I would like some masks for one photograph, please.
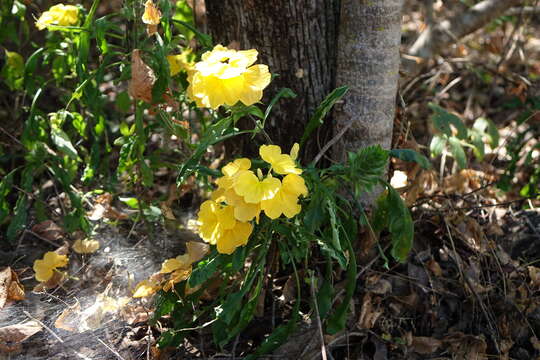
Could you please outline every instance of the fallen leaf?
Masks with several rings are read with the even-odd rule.
[[[442,270],[438,262],[433,259],[431,259],[426,263],[427,267],[435,276],[440,277],[442,276]]]
[[[74,242],[74,243],[72,247],[74,251],[80,254],[87,254],[96,252],[99,249],[100,245],[99,241],[90,239],[79,239]]]
[[[19,324],[2,327],[0,329],[0,352],[8,353],[11,352],[20,351],[22,345],[20,344],[30,337],[38,332],[42,329],[41,325],[36,321],[27,321],[27,322]]]
[[[369,329],[373,328],[376,322],[382,313],[380,309],[374,310],[372,298],[372,294],[368,292],[364,296],[362,301],[362,305],[359,318],[357,323],[357,327],[361,329]]]
[[[90,330],[94,330],[102,326],[107,321],[113,318],[130,300],[128,297],[121,297],[117,299],[106,295],[107,289],[104,293],[97,295],[95,302],[92,305],[81,311],[81,307],[78,302],[73,306],[66,308],[57,319],[55,322],[55,327],[72,332],[76,332],[81,333]]]
[[[412,342],[412,348],[416,353],[424,355],[428,355],[434,353],[442,345],[442,341],[431,337],[413,337]]]
[[[190,262],[192,263],[196,262],[202,259],[208,253],[210,249],[209,245],[201,242],[190,241],[186,244],[187,252],[188,256],[189,254]]]
[[[79,315],[81,308],[78,301],[72,306],[68,307],[59,315],[54,324],[56,328],[72,332],[78,332],[78,326],[80,319]]]
[[[152,103],[152,89],[156,78],[152,69],[144,63],[140,55],[140,49],[134,49],[132,53],[131,66],[131,79],[128,91],[131,96],[136,100],[142,100],[148,103]]]
[[[539,268],[532,266],[527,266],[528,272],[529,272],[530,282],[531,286],[538,288],[540,285],[540,268]]]
[[[63,232],[62,228],[57,225],[56,223],[51,220],[47,220],[37,224],[32,227],[31,231],[39,236],[52,242],[56,241],[63,238]]]

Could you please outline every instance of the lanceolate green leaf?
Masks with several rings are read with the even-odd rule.
[[[449,139],[450,151],[452,155],[457,162],[459,167],[463,169],[467,167],[467,159],[462,145],[459,139],[455,137],[451,136]]]
[[[389,230],[392,235],[392,242],[391,255],[397,260],[401,262],[405,262],[412,247],[414,232],[414,228],[411,216],[408,209],[398,193],[389,185],[387,185],[388,195],[387,193],[388,213],[388,226]]]
[[[467,129],[459,117],[449,112],[443,108],[433,103],[429,103],[429,107],[435,112],[432,116],[432,120],[435,126],[439,131],[448,136],[452,136],[451,124],[458,130],[457,137],[460,139],[465,140],[467,137]]]
[[[300,142],[301,147],[307,140],[313,131],[323,124],[324,118],[338,100],[339,100],[346,94],[348,90],[348,86],[342,86],[332,91],[321,103],[318,107],[306,126]]]
[[[427,158],[423,155],[413,150],[409,149],[394,149],[390,151],[390,156],[403,160],[403,161],[414,162],[418,164],[425,169],[431,169],[431,164]]]

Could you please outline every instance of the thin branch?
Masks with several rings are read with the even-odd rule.
[[[419,60],[424,59],[428,59],[440,53],[445,48],[467,35],[479,29],[503,13],[510,8],[519,4],[522,0],[485,0],[473,6],[463,13],[456,14],[454,17],[443,21],[434,26],[429,26],[418,38],[408,51],[408,56]],[[410,59],[404,59],[403,66],[404,70],[410,76],[414,76],[419,70],[422,61],[414,61]]]

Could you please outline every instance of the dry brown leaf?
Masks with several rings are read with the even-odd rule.
[[[128,91],[131,96],[136,100],[142,100],[148,103],[152,103],[152,89],[156,78],[152,69],[144,63],[140,55],[140,49],[134,49],[132,53],[131,66],[131,79]]]
[[[147,24],[147,32],[149,36],[150,36],[157,32],[157,26],[160,22],[161,17],[161,13],[152,0],[148,0],[145,4],[145,10],[142,19],[143,23]]]
[[[87,213],[89,220],[96,221],[101,219],[104,217],[113,220],[124,220],[128,218],[128,215],[118,210],[113,206],[111,205],[112,201],[112,195],[109,193],[105,193],[95,198],[95,204],[91,212]]]
[[[438,262],[433,259],[430,259],[427,263],[427,267],[435,276],[440,277],[442,276],[442,270]]]
[[[72,332],[77,332],[79,322],[80,322],[79,314],[81,309],[79,301],[77,301],[75,305],[68,307],[61,313],[57,319],[54,324],[56,328]]]
[[[160,205],[161,210],[163,215],[165,219],[172,220],[176,220],[176,218],[172,210],[167,204],[166,202],[161,202]]]
[[[106,294],[108,290],[96,296],[95,302],[92,305],[81,311],[81,308],[79,303],[65,309],[55,322],[55,326],[58,328],[73,332],[77,332],[81,333],[89,330],[93,330],[98,328],[117,314],[130,300],[128,297],[122,297],[117,299],[107,296]]]
[[[432,354],[440,348],[442,344],[442,341],[431,337],[412,337],[412,347],[415,352],[419,354],[426,355]]]
[[[0,329],[0,353],[6,353],[18,351],[21,349],[21,343],[30,337],[38,332],[42,329],[41,325],[36,321],[29,321],[24,323],[2,327]]]
[[[530,283],[532,287],[538,288],[540,285],[540,268],[538,268],[533,266],[529,266],[527,267],[530,279]]]
[[[90,239],[79,239],[74,242],[74,243],[72,247],[74,251],[80,254],[87,254],[96,252],[99,249],[100,245],[99,241]]]
[[[445,337],[443,341],[449,344],[450,346],[449,350],[453,356],[459,359],[476,360],[487,360],[486,349],[487,351],[487,345],[483,336],[466,335],[460,332],[457,332]]]
[[[369,329],[373,328],[376,322],[382,313],[382,311],[378,309],[375,311],[373,307],[372,294],[368,292],[364,296],[362,301],[362,305],[359,318],[357,323],[357,327],[361,329]]]
[[[366,280],[366,290],[372,293],[379,295],[384,295],[390,293],[392,290],[392,285],[388,280],[384,279],[381,278],[380,275],[370,275]]]
[[[33,226],[32,231],[41,237],[50,241],[54,242],[58,240],[63,238],[63,232],[62,228],[57,225],[56,223],[51,220],[47,220]]]
[[[189,253],[190,262],[193,263],[198,261],[202,259],[209,252],[210,248],[208,244],[200,242],[190,241],[186,243],[187,253],[188,255]]]

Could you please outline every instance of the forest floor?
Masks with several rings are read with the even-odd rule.
[[[383,254],[388,238],[374,239],[365,231],[357,240],[358,275],[357,287],[346,331],[323,337],[328,359],[535,359],[540,357],[540,203],[523,195],[523,189],[538,166],[538,149],[540,141],[540,40],[536,32],[539,24],[527,18],[516,32],[510,23],[486,28],[464,39],[433,61],[415,79],[403,79],[399,95],[394,147],[415,149],[427,155],[434,131],[428,102],[435,102],[460,116],[469,128],[479,116],[491,119],[500,132],[499,146],[487,149],[482,162],[469,155],[469,166],[461,171],[449,153],[433,159],[434,169],[426,170],[397,161],[391,165],[390,176],[411,208],[415,225],[414,247],[406,264],[391,263]],[[53,290],[37,289],[31,265],[47,251],[77,239],[80,234],[66,234],[53,222],[39,223],[22,234],[15,248],[0,253],[0,266],[9,265],[16,273],[0,271],[0,359],[143,359],[240,358],[251,351],[278,323],[287,318],[294,302],[294,285],[291,274],[278,274],[263,298],[255,321],[232,343],[221,350],[213,348],[209,328],[202,326],[194,330],[179,349],[157,349],[155,340],[167,326],[166,322],[147,325],[153,309],[152,301],[134,299],[123,305],[99,303],[99,294],[118,299],[128,297],[134,284],[152,274],[171,253],[179,253],[186,242],[196,239],[189,227],[201,197],[186,190],[172,208],[176,219],[161,225],[123,221],[130,208],[98,196],[90,199],[89,214],[97,228],[94,239],[100,241],[100,249],[91,255],[71,254],[69,266],[70,277]],[[322,356],[319,329],[314,317],[306,313],[302,327],[268,359],[318,359]],[[414,5],[405,11],[404,49],[421,27],[421,12]],[[18,281],[26,291],[24,300],[6,303],[7,288]],[[105,314],[105,306],[119,307],[114,316]],[[509,178],[504,192],[500,183]]]

